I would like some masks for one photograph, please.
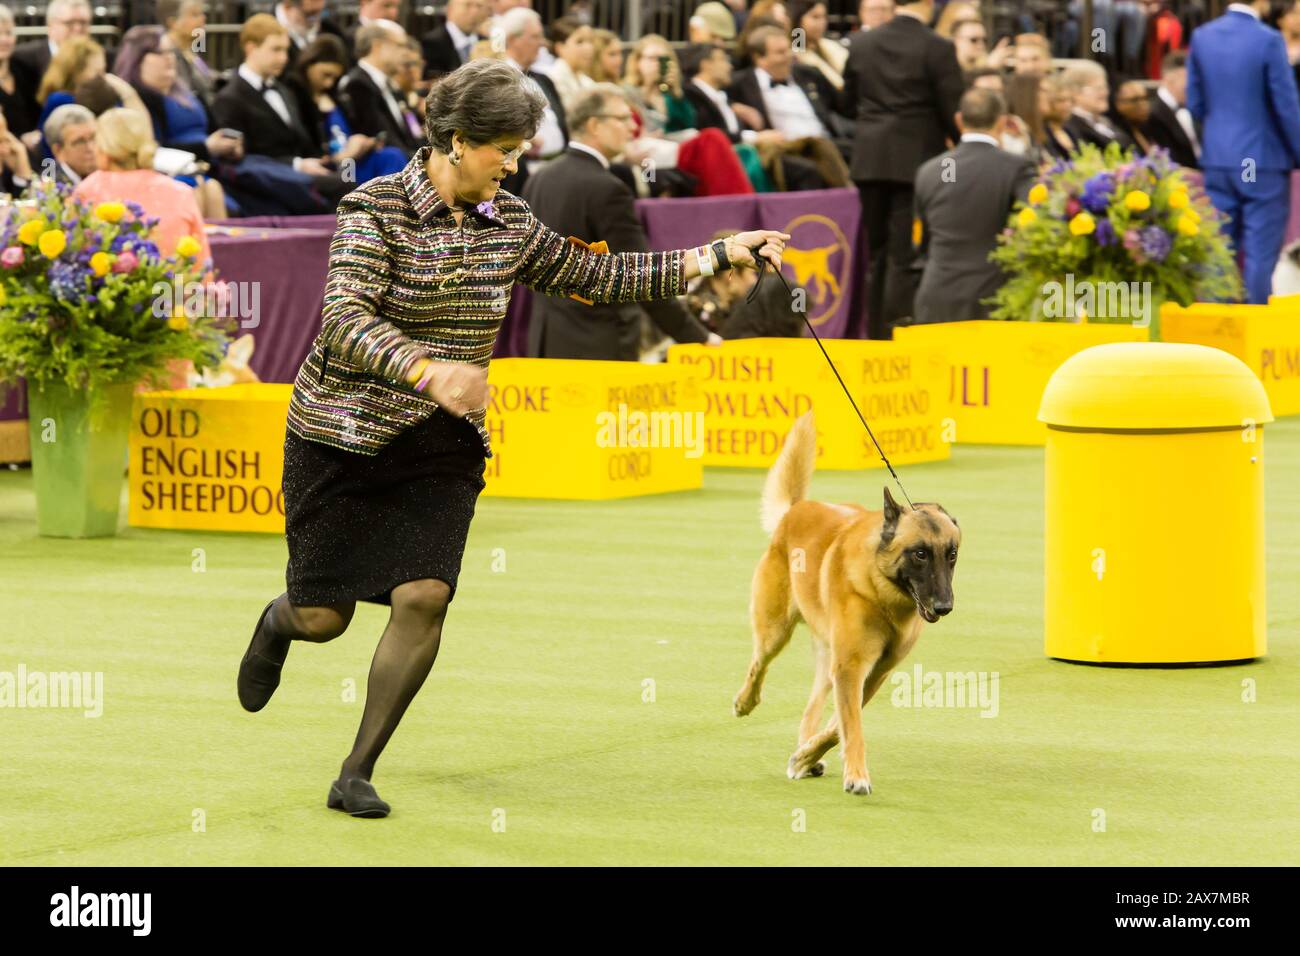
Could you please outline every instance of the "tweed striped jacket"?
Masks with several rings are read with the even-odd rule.
[[[492,201],[465,211],[460,228],[424,172],[429,147],[423,147],[402,171],[372,180],[346,196],[339,206],[337,227],[331,245],[321,329],[295,378],[286,426],[299,437],[373,456],[401,432],[431,415],[439,406],[406,383],[420,358],[470,363],[487,368],[516,280],[541,293],[564,296],[574,293],[599,303],[643,301],[685,294],[685,250],[597,256],[542,225],[521,198],[500,190]],[[493,455],[482,409],[466,416],[482,436],[486,457]]]

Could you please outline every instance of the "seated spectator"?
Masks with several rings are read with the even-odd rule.
[[[157,0],[157,19],[166,31],[177,54],[177,66],[178,78],[203,104],[204,108],[211,114],[214,91],[215,73],[195,48],[205,46],[195,42],[204,35],[206,27],[206,0]]]
[[[989,307],[980,301],[994,294],[1005,279],[998,265],[987,261],[1016,201],[1025,199],[1036,177],[1036,168],[1030,160],[1002,151],[997,144],[1004,125],[1005,103],[1000,93],[972,88],[962,96],[958,119],[962,134],[958,146],[925,162],[917,172],[915,183],[915,234],[919,232],[918,257],[924,268],[915,299],[913,323],[922,324],[987,318]],[[954,167],[960,171],[957,183],[946,172]]]
[[[347,69],[348,57],[341,40],[331,35],[320,35],[300,53],[293,69],[294,89],[299,95],[300,110],[339,170],[350,169],[359,185],[377,176],[400,171],[405,165],[409,156],[396,146],[377,146],[375,137],[354,133],[343,111],[334,98],[334,89]]]
[[[991,51],[988,44],[988,34],[983,22],[978,19],[959,20],[953,25],[951,38],[954,44],[959,64],[963,70],[969,72],[980,69],[992,69],[1000,72],[1013,52],[1009,39],[1004,37]]]
[[[419,140],[423,142],[424,136],[423,129],[427,92],[427,85],[423,82],[424,64],[422,48],[418,40],[408,35],[405,44],[405,50],[400,60],[398,70],[393,79],[394,86],[399,94],[399,100],[404,112],[408,128],[412,129]]]
[[[0,6],[0,110],[6,118],[6,131],[20,135],[36,128],[37,114],[26,91],[22,89],[13,59],[15,48],[15,23],[12,11],[7,7]]]
[[[1176,52],[1169,55],[1163,64],[1161,81],[1151,102],[1150,114],[1144,133],[1151,142],[1168,150],[1172,161],[1179,165],[1194,169],[1199,168],[1200,146],[1200,132],[1186,104],[1187,88],[1186,53]]]
[[[804,334],[804,324],[799,314],[793,309],[790,296],[781,282],[766,281],[752,301],[745,301],[759,274],[752,270],[729,270],[730,274],[725,272],[694,279],[685,298],[686,308],[712,333],[724,339],[800,337]],[[709,242],[734,236],[735,231],[726,230],[714,233]]]
[[[320,35],[333,35],[343,41],[343,30],[325,15],[325,0],[280,0],[274,7],[273,13],[279,23],[285,28],[290,40],[288,50],[290,67],[295,65],[298,55]]]
[[[624,65],[624,54],[621,40],[617,34],[609,30],[595,28],[592,32],[593,40],[593,56],[591,66],[586,74],[596,82],[607,82],[617,84],[621,82]]]
[[[895,0],[860,0],[858,8],[859,29],[865,31],[881,25],[895,16]]]
[[[470,59],[473,48],[477,42],[489,36],[482,30],[489,13],[488,6],[483,0],[449,0],[446,9],[446,20],[442,25],[424,34],[420,41],[425,65],[425,78],[435,78],[452,71]]]
[[[1063,126],[1077,143],[1090,143],[1103,150],[1111,143],[1119,143],[1122,148],[1130,148],[1133,142],[1122,132],[1111,126],[1104,117],[1109,105],[1109,83],[1106,71],[1100,64],[1090,61],[1082,61],[1067,69],[1061,75],[1061,84],[1072,96],[1072,107],[1070,116]]]
[[[1146,156],[1150,151],[1152,144],[1143,130],[1151,115],[1150,98],[1144,82],[1139,79],[1128,79],[1120,82],[1116,88],[1108,118],[1115,129],[1130,140],[1136,154]]]
[[[715,128],[724,132],[735,146],[739,158],[756,191],[764,192],[773,190],[772,180],[777,179],[787,191],[824,188],[825,183],[813,162],[796,156],[789,156],[775,150],[787,141],[783,133],[773,129],[756,130],[733,110],[726,92],[731,80],[732,65],[725,49],[714,45],[695,44],[687,47],[682,56],[688,80],[683,93],[695,109],[698,129]],[[778,165],[770,178],[765,169]]]
[[[33,176],[29,153],[26,147],[9,128],[4,112],[0,109],[0,193],[15,197],[20,196],[31,183]]]
[[[423,144],[423,137],[408,122],[401,92],[393,85],[393,79],[400,69],[407,52],[405,31],[397,24],[387,21],[377,21],[358,30],[355,39],[354,55],[358,58],[357,65],[338,83],[338,97],[349,127],[354,133],[379,138],[403,151],[408,158]]]
[[[356,5],[357,20],[344,31],[343,40],[354,65],[356,58],[355,44],[357,32],[363,27],[382,20],[398,22],[400,18],[401,0],[358,0]]]
[[[650,251],[645,229],[635,211],[633,191],[610,171],[610,160],[623,153],[631,138],[633,113],[620,87],[602,83],[582,92],[574,101],[570,114],[572,138],[566,152],[530,177],[523,196],[538,219],[556,233],[588,241],[605,240],[611,253]],[[589,305],[572,299],[535,295],[529,329],[528,354],[534,357],[594,359],[636,361],[640,358],[641,310],[645,309],[668,335],[681,342],[703,343],[711,336],[674,298],[650,302]]]
[[[75,102],[75,91],[81,84],[101,76],[113,86],[124,106],[142,112],[147,112],[138,95],[125,81],[107,72],[107,63],[104,50],[98,43],[86,36],[74,36],[65,41],[53,56],[37,90],[37,98],[41,106],[39,121],[42,130],[47,119],[55,109]]]
[[[68,104],[57,108],[51,113],[44,126],[44,139],[52,154],[52,158],[44,161],[41,175],[51,176],[55,181],[75,186],[96,170],[95,156],[96,117],[86,107],[75,104]]]
[[[975,21],[982,22],[979,11],[978,3],[964,2],[959,2],[955,0],[944,5],[940,11],[933,25],[933,30],[937,35],[954,41],[957,25],[963,22]]]
[[[1051,70],[1051,55],[1049,42],[1046,37],[1036,33],[1022,33],[1016,37],[1012,57],[1013,70],[1016,75],[1027,75],[1046,76]]]
[[[802,41],[795,60],[801,65],[817,69],[825,80],[836,91],[842,90],[844,85],[844,71],[848,54],[844,46],[826,36],[828,20],[826,0],[794,0],[790,9],[790,16],[796,30],[803,30]]]
[[[31,149],[41,141],[39,133],[48,114],[42,115],[39,88],[56,52],[68,39],[89,37],[92,14],[88,0],[51,0],[46,7],[46,36],[26,41],[15,48],[10,62],[15,82],[15,93],[25,99],[26,109],[15,115],[12,119],[30,120],[33,125],[27,129],[14,129]]]
[[[571,100],[583,90],[593,86],[595,82],[589,75],[594,53],[594,47],[591,27],[567,16],[554,20],[547,31],[547,37],[551,43],[556,59],[548,74],[567,110]]]
[[[1073,97],[1066,88],[1061,76],[1044,76],[1040,83],[1038,104],[1042,125],[1042,138],[1034,143],[1038,147],[1041,162],[1070,159],[1077,150],[1078,142],[1068,128],[1073,106]]]
[[[287,62],[288,35],[282,26],[269,14],[256,14],[244,24],[239,37],[244,59],[234,75],[214,99],[213,118],[219,128],[231,128],[243,134],[245,157],[236,186],[241,190],[240,203],[250,213],[249,193],[260,189],[265,206],[282,214],[304,214],[331,210],[354,184],[346,181],[327,164],[328,158],[316,131],[309,129],[297,106],[299,97],[287,82],[278,80]]]
[[[640,135],[663,136],[695,128],[696,117],[682,90],[682,79],[679,61],[668,40],[657,34],[646,34],[636,41],[626,60],[623,89],[637,116]]]
[[[548,104],[539,127],[532,139],[531,151],[518,159],[517,172],[507,177],[501,188],[521,196],[523,185],[531,171],[563,151],[568,141],[564,107],[555,86],[546,75],[536,70],[543,48],[543,30],[540,17],[535,11],[524,7],[515,7],[502,13],[493,20],[490,46],[504,49],[504,59],[527,77],[544,96]]]
[[[99,119],[94,149],[96,170],[79,183],[73,192],[72,197],[91,205],[109,201],[133,202],[142,206],[146,215],[160,220],[149,235],[163,258],[175,256],[178,241],[187,235],[198,241],[201,250],[196,259],[199,263],[210,262],[211,254],[203,220],[193,190],[152,168],[156,144],[148,118],[136,111],[119,108],[108,111]]]
[[[729,8],[723,3],[711,0],[699,5],[692,14],[688,22],[688,32],[689,42],[693,44],[697,43],[728,46],[736,39],[736,19]]]
[[[736,73],[728,91],[731,101],[751,107],[760,118],[760,128],[778,129],[789,140],[810,139],[832,144],[845,156],[852,145],[847,136],[849,123],[834,112],[835,96],[826,94],[827,86],[817,71],[793,62],[789,37],[773,27],[761,27],[750,34],[749,51],[754,66]],[[842,175],[828,178],[829,185],[848,185],[848,176],[846,167]]]

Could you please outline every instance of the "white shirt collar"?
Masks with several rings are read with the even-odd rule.
[[[717,90],[705,81],[698,77],[692,78],[692,83],[704,93],[714,99],[718,99],[722,92]]]
[[[390,81],[386,74],[372,64],[364,60],[359,60],[358,64],[374,82],[381,92],[389,89]]]
[[[986,143],[1000,148],[1000,142],[992,136],[984,133],[973,132],[971,133],[963,133],[961,137],[961,143],[974,142]]]
[[[1240,3],[1231,3],[1228,8],[1228,12],[1235,12],[1247,14],[1258,21],[1261,20],[1260,14],[1250,4]]]
[[[465,34],[452,22],[449,19],[445,24],[447,31],[453,42],[454,46],[458,49],[462,48],[470,39],[478,40],[478,34]]]
[[[571,139],[568,145],[572,148],[580,150],[589,154],[597,158],[605,169],[610,169],[610,161],[596,149],[584,143]]]
[[[1162,85],[1157,88],[1157,96],[1163,102],[1172,110],[1176,112],[1182,108],[1172,93]]]
[[[238,75],[251,85],[254,89],[260,92],[263,88],[264,83],[264,79],[247,65],[247,63],[241,63],[237,71]]]
[[[766,91],[770,89],[772,81],[772,77],[767,71],[760,67],[755,67],[754,72],[755,76],[758,81],[761,90]]]
[[[60,164],[68,178],[70,179],[73,184],[79,184],[83,178],[79,175],[66,164],[61,162]]]

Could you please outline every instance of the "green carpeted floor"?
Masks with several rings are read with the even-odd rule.
[[[790,782],[784,772],[812,672],[804,628],[773,667],[760,708],[742,721],[729,711],[749,658],[748,584],[765,539],[756,521],[760,471],[707,470],[702,491],[605,504],[482,499],[436,668],[380,763],[374,782],[395,812],[385,821],[356,821],[324,807],[327,788],[355,733],[367,667],[387,612],[362,604],[348,634],[327,646],[295,645],[276,699],[260,715],[245,714],[235,701],[235,672],[260,609],[283,587],[284,541],[275,537],[125,529],[118,539],[73,542],[36,538],[30,471],[0,472],[0,670],[103,671],[105,704],[99,719],[66,710],[0,710],[0,864],[1294,864],[1300,861],[1300,671],[1300,418],[1266,429],[1270,655],[1251,666],[1174,670],[1095,669],[1045,660],[1042,651],[1042,450],[959,446],[949,463],[903,469],[912,496],[941,502],[960,519],[965,534],[953,615],[926,631],[905,669],[999,672],[999,712],[891,707],[888,684],[864,715],[875,794],[860,799],[841,792],[839,750],[831,752],[826,778]],[[882,476],[820,472],[814,496],[878,504]],[[1245,679],[1255,681],[1257,702],[1242,702]],[[1192,520],[1213,521],[1213,500]],[[207,570],[192,570],[199,547]]]

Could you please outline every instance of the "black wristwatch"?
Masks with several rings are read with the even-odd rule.
[[[726,252],[725,241],[720,239],[713,242],[710,247],[715,254],[718,261],[718,272],[732,267]]]

